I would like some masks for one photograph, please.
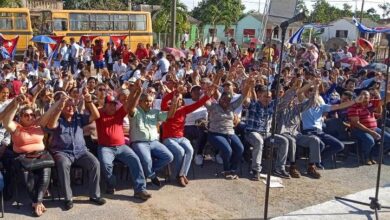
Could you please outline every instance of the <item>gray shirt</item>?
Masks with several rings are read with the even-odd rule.
[[[233,124],[234,116],[234,110],[242,105],[243,100],[243,96],[242,96],[235,101],[231,103],[227,110],[225,110],[217,103],[206,103],[205,107],[207,108],[209,115],[209,131],[211,132],[231,135],[235,133],[234,130],[234,122]]]

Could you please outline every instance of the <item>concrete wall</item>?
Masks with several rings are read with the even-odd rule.
[[[348,31],[348,35],[347,38],[342,38],[347,42],[349,43],[356,40],[358,36],[357,29],[351,22],[345,19],[341,19],[329,24],[333,26],[326,27],[324,28],[324,32],[321,36],[323,41],[325,42],[330,39],[334,37],[336,37],[336,31],[339,30],[346,30]]]

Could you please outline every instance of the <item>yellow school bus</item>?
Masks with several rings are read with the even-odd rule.
[[[30,11],[26,8],[0,8],[0,32],[4,38],[9,39],[16,38],[14,37],[19,36],[19,38],[16,51],[17,55],[21,54],[26,50],[28,45],[31,44],[31,40],[33,35],[30,19]]]
[[[99,10],[95,11],[81,10],[49,10],[47,11],[41,11],[38,18],[32,19],[34,29],[37,29],[39,34],[64,36],[68,43],[71,37],[74,37],[77,42],[82,35],[96,35],[103,39],[105,43],[109,42],[109,35],[128,35],[125,41],[134,52],[138,43],[151,44],[153,39],[151,17],[150,12],[132,11],[105,11]]]

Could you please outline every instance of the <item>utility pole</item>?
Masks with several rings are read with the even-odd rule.
[[[171,45],[169,45],[173,48],[175,47],[176,37],[176,6],[177,0],[172,0],[171,17],[171,43],[170,41]]]
[[[363,0],[362,1],[361,9],[360,16],[360,21],[358,22],[362,23],[363,14],[364,6],[365,1]]]

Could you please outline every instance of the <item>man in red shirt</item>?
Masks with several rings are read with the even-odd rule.
[[[123,119],[128,115],[127,104],[122,106],[117,110],[118,103],[114,96],[108,95],[105,99],[104,107],[100,109],[99,108],[100,118],[96,120],[99,149],[98,147],[98,157],[103,168],[104,173],[108,182],[107,193],[112,194],[115,192],[115,182],[116,178],[113,174],[113,161],[116,159],[127,165],[131,174],[135,192],[134,197],[147,201],[152,196],[146,190],[146,182],[140,160],[134,151],[129,146],[125,145],[123,126]]]
[[[382,130],[377,127],[377,120],[374,115],[381,115],[382,109],[381,105],[381,101],[377,99],[370,99],[370,93],[365,90],[361,92],[359,99],[362,99],[362,103],[351,106],[348,110],[348,117],[350,121],[352,129],[352,134],[358,141],[361,147],[364,157],[366,165],[371,165],[377,162],[373,160],[373,156],[377,156],[378,152],[377,153],[378,147],[373,147],[376,145],[377,141],[381,139],[381,134]],[[385,135],[384,142],[384,147],[387,148],[390,146],[390,134],[385,131],[384,134]]]
[[[135,56],[136,54],[137,59],[141,60],[149,58],[149,53],[148,51],[142,43],[139,43],[137,46],[137,48],[135,52]]]

